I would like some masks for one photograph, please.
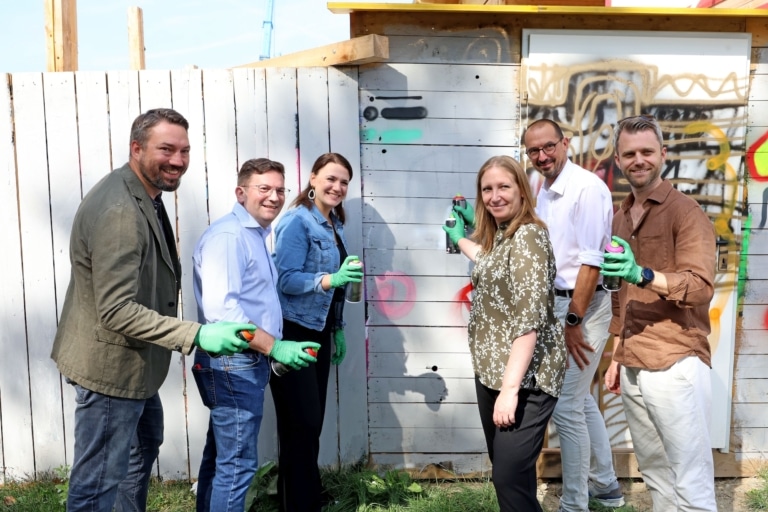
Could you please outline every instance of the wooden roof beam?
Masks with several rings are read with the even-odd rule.
[[[241,65],[234,67],[312,67],[356,65],[389,60],[389,45],[387,37],[373,34],[355,38],[345,41],[277,57]]]
[[[129,68],[132,70],[145,70],[145,50],[144,41],[143,18],[143,10],[139,7],[133,6],[128,8],[128,30],[129,52]]]

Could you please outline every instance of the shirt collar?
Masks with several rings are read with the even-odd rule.
[[[269,235],[273,229],[271,225],[265,228],[260,225],[247,211],[241,203],[236,202],[233,208],[232,212],[239,221],[243,227],[253,229],[255,229],[260,232],[265,236]]]
[[[651,192],[647,199],[656,202],[657,204],[661,204],[666,200],[673,188],[672,184],[669,180],[663,179],[661,183]],[[623,210],[627,210],[634,204],[635,200],[634,194],[630,192],[622,203],[621,208]]]
[[[553,183],[549,187],[546,182],[543,183],[542,188],[549,193],[555,193],[562,196],[565,192],[566,186],[572,174],[572,164],[569,158],[567,159],[565,164]]]

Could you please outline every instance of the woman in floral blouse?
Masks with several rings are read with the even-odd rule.
[[[554,295],[555,261],[546,226],[535,214],[532,194],[523,167],[508,155],[490,158],[479,170],[477,178],[477,209],[455,207],[456,227],[444,229],[467,257],[475,263],[471,277],[474,290],[468,328],[470,350],[475,377],[478,406],[490,457],[493,464],[492,476],[501,511],[542,511],[537,499],[536,461],[542,447],[547,424],[559,395],[565,372],[566,350],[562,328],[554,313]],[[464,222],[476,227],[471,240],[464,237]]]

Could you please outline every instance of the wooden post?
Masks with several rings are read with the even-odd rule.
[[[134,6],[128,8],[128,25],[129,47],[129,65],[131,70],[141,70],[145,69],[145,54],[143,24],[143,12],[141,8]]]
[[[76,71],[78,66],[77,17],[76,0],[44,0],[45,24],[47,55],[47,71]]]

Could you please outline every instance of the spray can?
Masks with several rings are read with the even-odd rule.
[[[346,286],[345,295],[345,299],[347,302],[354,303],[360,302],[362,298],[362,282],[349,282]],[[360,260],[354,260],[349,262],[349,267],[362,268],[363,264]]]
[[[617,291],[621,288],[622,284],[622,279],[618,276],[603,276],[603,281],[602,286],[605,290],[609,292],[613,292]],[[624,253],[624,248],[615,241],[611,241],[610,243],[605,246],[605,252],[610,253]]]
[[[462,208],[466,208],[467,202],[466,204],[466,200],[464,196],[460,194],[456,194],[453,199],[452,202],[453,206],[458,206]]]
[[[279,377],[283,375],[292,370],[292,368],[282,363],[272,359],[270,363],[271,369],[274,374]],[[317,351],[311,348],[306,348],[304,351],[308,354],[314,357],[317,357]]]
[[[459,254],[460,250],[457,244],[454,244],[447,232],[446,235],[446,254]],[[455,227],[456,223],[456,219],[454,217],[450,217],[445,221],[445,225],[450,228]]]

